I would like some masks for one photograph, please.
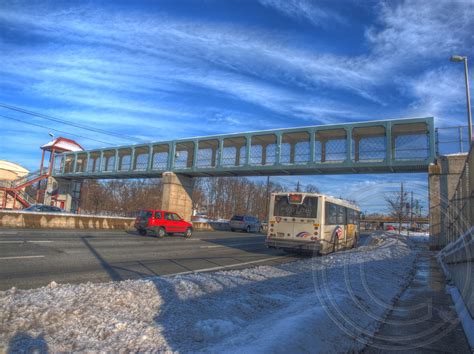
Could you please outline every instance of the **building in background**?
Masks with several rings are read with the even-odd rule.
[[[28,174],[29,170],[16,163],[4,160],[0,160],[0,181],[11,181],[24,176]]]
[[[22,203],[16,203],[16,198],[11,194],[6,192],[6,187],[10,187],[13,181],[20,179],[27,175],[30,171],[18,164],[13,162],[4,160],[0,160],[0,201],[1,203],[0,208],[9,209],[13,209],[22,208]],[[20,193],[24,193],[24,188],[20,189]]]

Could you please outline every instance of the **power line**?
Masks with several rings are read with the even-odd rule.
[[[67,125],[82,129],[87,130],[106,135],[117,137],[124,139],[136,141],[141,142],[142,140],[128,135],[107,131],[102,129],[96,128],[81,124],[77,123],[73,123],[66,121],[66,120],[51,116],[31,111],[18,107],[2,103],[0,103],[0,107],[26,114],[48,120],[61,123]]]
[[[80,135],[60,130],[54,128],[50,128],[39,124],[28,122],[12,117],[7,116],[0,114],[0,117],[11,120],[38,127],[45,129],[54,131],[82,138],[87,139],[105,144],[110,145],[115,145],[108,142]]]

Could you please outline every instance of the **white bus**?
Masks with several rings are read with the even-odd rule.
[[[281,249],[292,252],[298,251],[303,253],[324,254],[350,248],[355,247],[359,236],[359,228],[360,210],[356,205],[344,200],[316,193],[273,193],[270,200],[269,221],[266,242],[267,247]]]

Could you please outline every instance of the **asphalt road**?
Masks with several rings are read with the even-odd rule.
[[[180,236],[169,236],[163,239],[147,236],[141,236],[134,232],[111,231],[18,230],[12,229],[0,229],[0,291],[15,287],[25,289],[35,288],[47,285],[52,281],[59,283],[71,283],[115,281],[161,275],[168,275],[186,272],[231,269],[260,265],[288,262],[298,258],[280,251],[267,249],[264,244],[265,235],[259,234],[235,233],[222,231],[212,232],[196,232],[190,240]]]

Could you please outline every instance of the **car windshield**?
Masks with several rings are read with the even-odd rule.
[[[302,204],[290,204],[287,196],[276,196],[274,206],[274,216],[292,217],[313,218],[317,218],[318,197],[305,197]]]
[[[234,221],[243,221],[244,219],[244,217],[242,216],[233,216],[231,220]]]

